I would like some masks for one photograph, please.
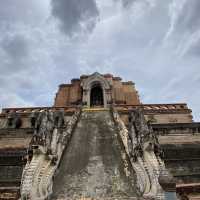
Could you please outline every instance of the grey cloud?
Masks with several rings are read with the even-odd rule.
[[[30,41],[25,38],[25,35],[22,35],[17,33],[12,34],[14,35],[6,34],[5,35],[0,42],[0,56],[1,62],[0,69],[3,75],[11,77],[12,74],[19,73],[24,70],[27,69],[29,63],[31,47],[30,46]]]
[[[193,56],[196,55],[196,56],[200,56],[200,42],[196,43],[188,52],[188,54]]]
[[[139,0],[112,0],[115,2],[120,2],[122,4],[123,8],[127,9],[131,8],[134,3],[142,3],[147,5],[145,6],[152,6],[153,5],[155,1],[153,0],[141,0],[143,1]]]
[[[200,1],[198,0],[190,0],[186,1],[177,20],[176,24],[176,28],[177,30],[182,32],[183,31],[187,31],[192,32],[198,30],[200,27]]]
[[[183,4],[182,10],[173,9],[173,14],[177,14],[178,17],[176,22],[167,47],[163,47],[163,39],[170,26],[170,20],[168,8],[172,0],[167,1],[153,0],[113,0],[26,0],[20,0],[19,3],[13,4],[13,0],[1,1],[4,8],[0,7],[0,31],[1,35],[0,42],[0,106],[6,107],[21,106],[51,106],[59,84],[69,82],[71,78],[78,77],[83,73],[92,73],[97,70],[101,73],[112,73],[121,77],[125,80],[132,80],[135,82],[143,103],[164,103],[187,102],[194,111],[195,119],[199,121],[199,89],[200,85],[199,72],[198,40],[193,40],[191,33],[189,41],[186,41],[187,37],[186,32],[196,32],[198,28],[198,21],[193,14],[189,14],[190,11],[196,12],[195,8],[186,8],[186,4]],[[193,57],[184,54],[180,59],[174,52],[177,46],[180,42],[179,38],[190,46],[196,44],[196,54],[193,53]],[[80,35],[86,31],[91,31],[90,37],[86,40],[66,36]],[[181,13],[185,10],[187,16],[184,22],[179,21]],[[189,29],[188,24],[191,19],[196,20]],[[186,0],[187,3],[192,2],[191,6],[195,6],[194,0]],[[59,22],[63,32],[59,30],[57,21]],[[51,8],[48,7],[48,1],[51,2]],[[15,5],[16,11],[10,8]],[[176,4],[182,4],[177,0]],[[43,8],[42,2],[46,2]],[[53,17],[48,17],[50,13]],[[23,13],[23,10],[29,11]],[[45,13],[43,16],[39,13]],[[100,19],[97,24],[98,17]]]
[[[120,2],[123,6],[124,8],[128,8],[130,5],[136,1],[138,0],[113,0],[116,2]]]
[[[19,107],[23,105],[23,106],[27,106],[27,107],[31,105],[31,102],[27,101],[26,101],[19,95],[15,94],[12,92],[8,92],[4,90],[0,90],[1,94],[1,96],[0,94],[1,102],[0,109],[1,107],[5,107],[9,105],[11,105],[8,107]]]
[[[21,0],[16,2],[12,0],[8,0],[4,1],[5,0],[1,1],[0,12],[0,23],[4,23],[7,25],[9,24],[13,25],[17,22],[29,24],[37,24],[41,22],[42,21],[41,19],[46,17],[47,14],[48,16],[48,9],[49,1],[51,0],[41,0],[43,1],[37,0],[28,0],[30,1],[25,0]]]
[[[15,61],[17,60],[18,61],[22,59],[28,55],[29,53],[29,47],[27,42],[23,35],[14,35],[10,37],[6,37],[2,40],[1,45],[2,49],[6,52],[11,59]]]
[[[98,19],[99,13],[95,0],[53,0],[51,1],[52,7],[52,12],[53,16],[59,19],[60,25],[61,30],[69,36],[73,36],[76,32],[82,31],[86,32],[90,32],[93,30]]]
[[[173,0],[169,6],[169,14],[171,22],[170,21],[171,25],[166,35],[165,39],[169,39],[172,41],[174,48],[179,56],[181,57],[185,55],[186,57],[187,55],[194,56],[199,55],[200,43],[200,11],[199,13],[200,7],[200,1],[198,0],[180,0],[180,2],[175,0]]]

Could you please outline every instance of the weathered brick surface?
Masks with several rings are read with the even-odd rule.
[[[138,94],[135,88],[135,87],[134,83],[130,81],[128,82],[122,82],[120,77],[116,77],[104,75],[104,78],[106,78],[112,86],[112,92],[111,90],[113,102],[117,103],[118,104],[140,104],[140,102]],[[81,83],[82,79],[81,78],[79,79],[73,80],[72,79],[71,84],[63,84],[59,86],[59,89],[56,95],[55,99],[54,106],[64,106],[76,104],[80,104],[82,100],[82,94]]]

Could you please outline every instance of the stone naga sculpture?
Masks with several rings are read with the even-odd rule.
[[[161,149],[159,144],[157,135],[154,133],[150,123],[146,122],[143,112],[144,111],[140,108],[137,109],[132,111],[131,111],[129,115],[129,128],[128,132],[129,136],[129,151],[132,156],[136,162],[137,157],[140,156],[140,157],[143,156],[144,151],[147,150],[152,151],[152,149],[157,156],[161,156],[163,155],[163,151]]]
[[[129,125],[128,130],[120,118],[120,117],[116,109],[112,108],[112,112],[114,121],[118,129],[121,138],[132,165],[136,173],[137,177],[137,186],[139,194],[144,198],[151,199],[164,199],[164,193],[159,183],[159,176],[165,168],[164,164],[160,157],[162,153],[157,137],[154,133],[150,125],[146,122],[143,111],[141,108],[136,109],[131,111],[129,117]]]
[[[35,141],[33,142],[36,144],[40,144],[44,146],[42,147],[46,147],[45,150],[46,150],[45,154],[46,153],[51,151],[51,139],[53,134],[54,126],[54,119],[53,112],[51,111],[45,111],[40,113],[36,121],[35,128],[34,137]]]
[[[67,123],[65,120],[63,111],[53,111],[47,110],[37,113],[31,114],[30,119],[32,126],[33,124],[35,129],[34,133],[32,146],[33,150],[33,156],[30,162],[27,163],[23,171],[22,177],[21,188],[21,200],[43,200],[48,198],[52,194],[53,177],[58,166],[63,152],[67,145],[72,135],[73,130],[78,120],[81,110],[77,110]]]

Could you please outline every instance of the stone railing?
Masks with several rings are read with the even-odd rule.
[[[73,106],[57,107],[30,107],[14,108],[3,108],[1,114],[2,115],[13,113],[25,114],[29,114],[35,112],[54,111],[52,112],[57,111],[63,110],[65,112],[71,112],[69,111],[73,112],[79,109],[81,107],[79,106],[73,105]]]
[[[180,104],[143,104],[137,105],[121,104],[117,104],[114,106],[118,109],[117,110],[123,111],[130,110],[140,108],[144,109],[143,110],[144,114],[157,113],[191,113],[191,111],[188,107],[187,104],[183,103],[178,103]]]
[[[142,197],[149,199],[164,199],[164,193],[159,183],[159,176],[164,169],[164,164],[160,158],[161,152],[156,136],[153,134],[152,130],[146,122],[144,116],[143,112],[139,109],[135,110],[132,114],[130,121],[130,126],[128,131],[127,129],[116,110],[116,109],[112,108],[112,112],[113,118],[119,132],[119,134],[124,145],[127,154],[131,162],[133,168],[137,176],[137,186],[138,190]]]
[[[114,106],[118,109],[123,110],[127,110],[139,108],[143,108],[144,112],[147,113],[156,112],[160,113],[171,112],[169,113],[176,112],[184,112],[191,113],[191,111],[185,103],[178,103],[174,104],[142,104],[138,105],[122,104],[117,104]],[[35,107],[9,108],[3,108],[1,114],[2,115],[3,115],[15,112],[18,113],[24,114],[34,112],[41,112],[47,110],[57,111],[62,109],[63,110],[66,112],[74,111],[75,110],[79,108],[79,106],[77,105],[70,105],[72,106],[58,107]]]
[[[52,111],[47,111],[41,112],[36,121],[34,137],[33,146],[33,156],[30,162],[27,163],[23,171],[22,179],[21,184],[21,200],[43,200],[48,198],[52,194],[53,177],[57,168],[59,164],[64,150],[67,146],[80,115],[81,111],[80,110],[74,113],[74,114],[68,122],[64,122],[64,118],[63,113],[57,114]],[[56,115],[56,123],[54,117]]]

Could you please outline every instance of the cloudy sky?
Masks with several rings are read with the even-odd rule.
[[[79,77],[80,74],[86,74],[98,71],[102,73],[112,73],[117,76],[121,76],[125,80],[134,80],[143,103],[165,103],[186,102],[193,111],[196,120],[200,120],[200,35],[200,0],[194,0],[70,0],[0,0],[0,107],[31,106],[49,106],[53,104],[54,96],[59,84],[68,82],[72,78]]]

